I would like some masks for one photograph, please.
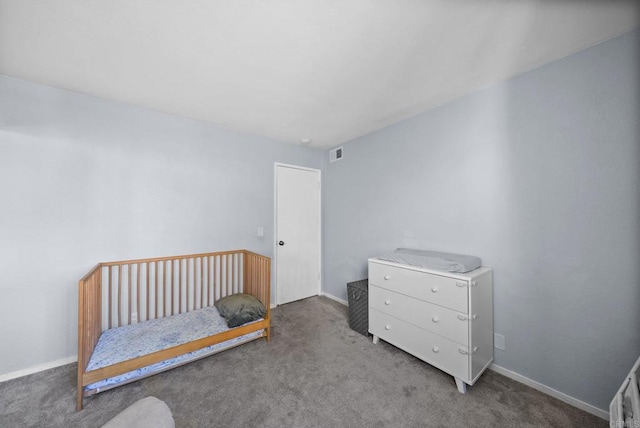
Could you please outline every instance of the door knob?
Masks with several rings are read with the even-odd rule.
[[[285,244],[284,241],[282,241],[282,240],[277,243],[281,246],[283,246]]]

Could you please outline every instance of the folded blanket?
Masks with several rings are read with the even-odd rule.
[[[386,252],[378,255],[378,259],[388,261],[431,269],[449,272],[463,273],[471,271],[481,266],[482,263],[480,258],[472,256],[448,253],[434,251],[399,248],[391,252]]]

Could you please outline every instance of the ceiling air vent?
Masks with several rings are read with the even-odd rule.
[[[330,162],[334,162],[342,159],[343,157],[343,147],[339,147],[330,151]]]

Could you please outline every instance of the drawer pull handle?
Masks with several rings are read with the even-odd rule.
[[[432,349],[432,350],[434,353],[438,353],[439,352],[439,348],[436,346],[435,345]]]
[[[391,276],[389,275],[385,275],[384,278],[384,280],[388,280],[391,279]]]
[[[458,348],[459,353],[463,354],[461,355],[466,355],[475,354],[478,350],[478,346],[474,347],[472,351],[470,352],[462,348]]]
[[[386,300],[385,300],[384,304],[386,305],[390,305],[391,303],[392,302],[388,299]]]
[[[475,320],[479,317],[477,316],[479,315],[475,314],[470,317],[469,317],[462,315],[457,315],[457,318],[462,321],[466,321],[472,319],[470,320]]]
[[[435,323],[439,322],[439,318],[437,316],[433,316],[432,318],[432,322]]]
[[[459,287],[463,287],[467,286],[467,282],[456,281],[456,286]]]
[[[438,291],[438,287],[432,287],[431,290],[431,292],[436,293]]]
[[[390,330],[391,328],[391,326],[387,324],[386,326],[385,324],[385,330]]]

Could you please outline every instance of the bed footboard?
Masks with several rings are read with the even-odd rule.
[[[270,258],[245,250],[233,251],[100,263],[79,281],[78,320],[78,351],[77,410],[81,410],[83,405],[83,390],[85,386],[97,381],[121,374],[254,331],[263,330],[265,338],[270,341]],[[253,295],[265,305],[266,313],[263,321],[243,326],[212,336],[88,372],[86,368],[102,332],[108,329],[145,321],[179,314],[214,305],[220,298],[241,292]]]
[[[79,282],[78,317],[78,375],[77,379],[78,385],[77,403],[76,404],[77,410],[82,410],[82,397],[83,379],[86,367],[98,341],[102,330],[102,317],[101,264],[98,264],[86,275]]]

